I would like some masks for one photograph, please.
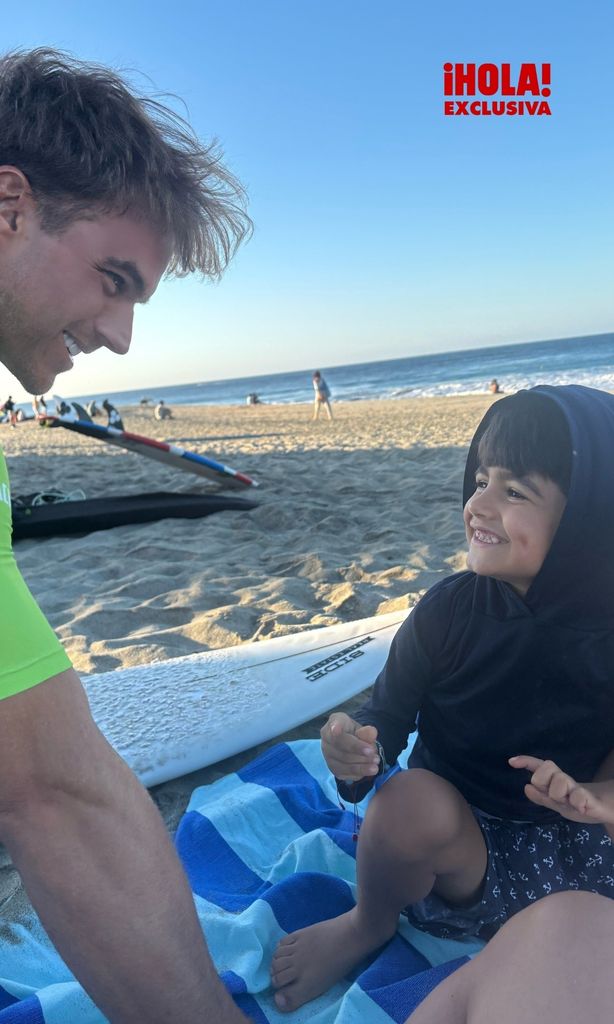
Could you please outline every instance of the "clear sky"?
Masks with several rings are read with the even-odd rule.
[[[144,73],[154,85],[136,76],[139,88],[172,93],[185,101],[189,118],[202,138],[219,137],[229,164],[248,187],[256,233],[217,286],[190,280],[164,282],[149,305],[137,311],[132,351],[122,360],[106,352],[79,358],[70,374],[59,378],[56,389],[65,394],[93,393],[397,357],[459,348],[608,331],[613,329],[614,217],[614,146],[611,55],[614,15],[612,0],[544,0],[512,4],[355,0],[129,0],[119,5],[95,5],[76,0],[30,0],[3,19],[2,47],[6,49],[52,44],[85,58]],[[443,117],[442,64],[447,61],[552,63],[552,117]],[[23,394],[5,371],[0,371],[0,393]]]

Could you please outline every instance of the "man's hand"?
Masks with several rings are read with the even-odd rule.
[[[531,780],[525,787],[525,794],[534,803],[557,812],[569,820],[589,824],[603,824],[609,831],[614,825],[614,780],[580,784],[564,772],[552,761],[539,759],[528,755],[510,757],[509,762],[513,768],[528,770],[531,774]]]
[[[332,714],[321,730],[321,741],[323,755],[329,768],[335,777],[352,782],[358,781],[366,777],[377,775],[381,766],[378,750],[376,746],[377,730],[374,726],[361,725],[343,712],[337,712]]]

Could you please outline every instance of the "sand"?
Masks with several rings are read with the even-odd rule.
[[[361,401],[333,404],[334,420],[311,421],[311,406],[176,407],[174,420],[156,423],[151,408],[122,408],[125,428],[180,444],[228,463],[258,480],[258,508],[250,512],[223,512],[201,520],[170,520],[94,533],[83,537],[22,541],[14,546],[18,564],[33,593],[80,673],[99,672],[290,633],[309,627],[334,624],[412,606],[427,589],[444,576],[465,566],[465,544],[461,507],[461,487],[466,450],[474,429],[493,399],[488,395],[454,398]],[[49,430],[27,421],[16,429],[0,425],[0,441],[8,461],[13,495],[53,489],[82,490],[87,498],[155,490],[206,491],[212,487],[194,475],[179,472],[147,459],[59,429]],[[237,768],[257,751],[251,752],[156,788],[153,793],[170,829],[174,829],[192,789]],[[0,859],[0,907],[22,904],[14,871]],[[290,735],[317,736],[322,720],[309,723]]]

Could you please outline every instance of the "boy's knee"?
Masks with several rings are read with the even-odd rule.
[[[421,855],[431,849],[438,849],[457,838],[471,815],[469,807],[459,792],[450,783],[428,770],[416,768],[401,772],[392,777],[378,792],[371,802],[370,811],[371,824],[376,828],[381,836],[388,836],[389,841],[394,842],[398,839],[405,845],[408,841],[417,855]]]

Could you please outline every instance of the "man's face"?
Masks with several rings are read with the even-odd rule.
[[[526,593],[542,565],[551,545],[565,507],[566,499],[557,484],[541,475],[533,474],[517,479],[507,469],[499,467],[480,467],[476,474],[476,490],[465,506],[464,518],[469,550],[467,561],[468,567],[479,575],[486,575],[508,582],[522,595]]]
[[[59,236],[42,231],[32,203],[21,217],[13,220],[12,235],[5,229],[0,236],[0,361],[14,374],[29,393],[43,393],[50,389],[57,374],[69,370],[73,364],[73,355],[105,347],[119,354],[125,354],[130,346],[135,302],[145,302],[153,294],[172,254],[169,243],[145,223],[129,213],[122,215],[101,215],[95,220],[76,220]]]

